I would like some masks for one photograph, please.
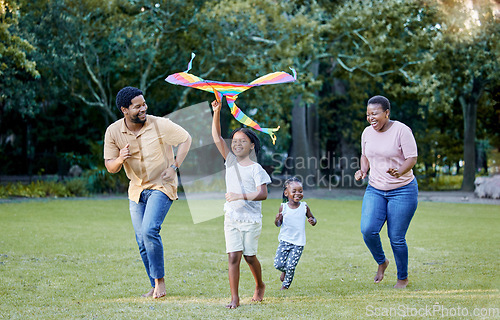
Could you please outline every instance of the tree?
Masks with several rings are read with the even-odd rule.
[[[380,94],[389,98],[393,107],[392,118],[403,121],[411,127],[418,127],[418,123],[424,121],[425,105],[419,104],[419,97],[410,90],[417,85],[416,73],[425,61],[433,39],[439,34],[436,25],[437,8],[432,2],[392,0],[362,1],[344,1],[332,11],[332,15],[324,29],[324,38],[326,42],[326,52],[330,55],[322,60],[324,83],[321,94],[321,110],[323,131],[328,132],[323,143],[328,152],[335,154],[337,162],[333,167],[342,180],[342,185],[353,183],[352,176],[357,167],[360,150],[359,143],[361,132],[366,125],[365,118],[366,101],[371,96]],[[415,117],[405,117],[412,113]]]
[[[29,126],[21,126],[17,121],[30,118],[39,113],[35,101],[35,81],[40,76],[35,63],[30,56],[35,49],[29,42],[20,35],[19,24],[20,6],[14,1],[0,0],[0,155],[3,165],[25,165],[28,161],[17,164],[8,158],[12,153],[25,159],[32,157],[29,140],[19,141],[18,136],[18,131],[11,129],[11,123],[15,123],[25,133],[30,131]],[[21,144],[23,148],[17,148],[17,144]]]
[[[212,49],[210,54],[216,58],[204,70],[215,68],[213,74],[218,80],[237,81],[250,81],[271,71],[289,71],[289,67],[295,68],[298,74],[298,83],[277,86],[269,86],[246,92],[239,105],[245,110],[259,110],[253,118],[262,125],[271,126],[278,123],[281,127],[278,133],[278,141],[276,146],[271,146],[267,138],[263,140],[265,148],[269,150],[288,152],[292,161],[299,158],[302,163],[288,163],[287,167],[292,168],[292,172],[303,177],[314,176],[315,171],[303,163],[311,156],[307,128],[307,105],[316,101],[314,93],[319,87],[319,82],[315,78],[312,65],[321,51],[319,36],[319,30],[323,20],[321,7],[314,1],[286,1],[264,0],[250,2],[241,0],[235,1],[223,0],[212,8],[207,8],[203,13],[208,21],[216,21],[220,24],[214,27],[208,36]]]
[[[499,44],[500,25],[498,20],[493,13],[490,3],[486,1],[475,1],[475,9],[468,9],[463,1],[452,0],[443,2],[442,19],[439,30],[439,37],[434,38],[427,62],[428,67],[422,69],[419,75],[421,86],[416,89],[420,92],[432,92],[432,95],[428,95],[422,99],[424,103],[429,103],[430,106],[449,110],[454,103],[459,103],[462,109],[463,123],[463,157],[465,164],[463,174],[462,191],[473,191],[476,167],[476,155],[477,111],[481,104],[491,104],[491,99],[482,99],[484,95],[494,91],[494,87],[498,86],[500,70]]]

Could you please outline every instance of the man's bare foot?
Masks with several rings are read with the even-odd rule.
[[[282,290],[288,290],[288,287],[284,286],[283,286],[279,289]]]
[[[266,287],[263,281],[261,286],[256,286],[254,294],[252,298],[252,301],[254,301],[258,302],[262,301],[264,296],[265,288]]]
[[[393,287],[397,289],[402,289],[406,288],[406,285],[407,287],[409,281],[407,277],[406,279],[402,280],[399,280],[398,278],[396,285]]]
[[[280,276],[280,281],[283,282],[285,278],[286,274],[285,272],[282,272]]]
[[[142,294],[142,297],[149,297],[153,296],[154,292],[155,287],[154,289],[153,287],[150,291],[144,294]]]
[[[389,264],[389,260],[387,258],[384,263],[379,265],[377,273],[374,279],[375,284],[376,283],[380,283],[384,277],[385,270],[386,270]]]
[[[226,304],[226,308],[231,309],[235,309],[240,306],[239,302],[239,298],[233,298],[233,299],[227,306]]]
[[[164,278],[160,278],[162,279],[155,279],[155,287],[153,295],[154,299],[164,297],[166,294],[166,290]]]

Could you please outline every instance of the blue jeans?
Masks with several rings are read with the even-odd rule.
[[[139,247],[140,254],[153,288],[155,284],[154,279],[159,279],[164,277],[164,261],[162,240],[160,234],[161,226],[168,212],[172,202],[164,193],[158,190],[151,190],[147,189],[142,191],[140,198],[139,203],[130,200],[129,205],[131,217],[137,243]]]
[[[411,220],[416,210],[418,201],[418,185],[415,179],[407,185],[396,189],[385,191],[377,189],[369,185],[366,190],[363,199],[361,219],[361,230],[365,243],[375,260],[379,265],[384,263],[386,259],[382,246],[379,233],[387,220],[387,230],[394,256],[397,268],[397,276],[399,280],[405,280],[408,276],[408,249],[405,237]]]

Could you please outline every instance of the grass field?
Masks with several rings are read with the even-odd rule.
[[[372,280],[377,267],[362,240],[359,228],[361,201],[307,200],[318,221],[317,227],[307,226],[307,243],[291,288],[285,292],[280,291],[279,272],[272,266],[279,230],[273,224],[279,200],[265,200],[263,207],[263,229],[259,244],[259,255],[267,288],[265,299],[262,303],[252,303],[253,279],[247,265],[243,262],[240,289],[242,306],[234,311],[223,308],[230,301],[222,217],[194,225],[185,201],[178,201],[171,208],[162,229],[166,263],[167,297],[159,300],[140,298],[141,294],[148,291],[148,282],[138,253],[128,212],[127,199],[110,200],[50,200],[0,204],[0,318],[11,319],[156,319],[160,318],[217,319],[233,318],[246,319],[296,318],[311,319],[361,319],[390,314],[399,318],[404,315],[420,318],[466,315],[470,318],[498,318],[500,305],[499,267],[500,239],[500,207],[491,205],[453,204],[421,202],[407,234],[410,251],[410,284],[404,291],[391,288],[396,282],[396,268],[384,228],[382,232],[384,247],[391,263],[381,284],[375,285]]]

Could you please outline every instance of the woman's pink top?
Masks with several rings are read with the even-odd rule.
[[[370,126],[366,127],[362,134],[361,140],[362,154],[368,159],[370,167],[369,184],[373,187],[380,190],[392,190],[409,184],[414,178],[413,171],[411,170],[397,179],[386,172],[390,168],[399,168],[407,158],[413,157],[417,157],[417,145],[411,130],[408,126],[398,121],[394,121],[391,127],[386,132],[378,132]]]

